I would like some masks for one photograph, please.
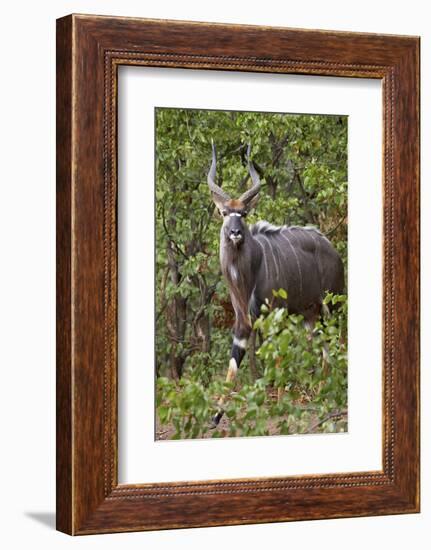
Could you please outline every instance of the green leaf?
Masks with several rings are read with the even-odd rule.
[[[280,288],[278,292],[279,296],[284,299],[287,299],[287,293],[284,289]]]

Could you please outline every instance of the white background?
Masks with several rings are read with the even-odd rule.
[[[364,0],[360,2],[328,1],[275,2],[225,1],[211,2],[158,0],[147,4],[131,0],[24,2],[16,1],[2,5],[2,73],[0,127],[2,132],[0,224],[2,261],[1,282],[1,355],[2,379],[0,399],[2,437],[0,518],[2,547],[60,549],[67,547],[104,548],[232,548],[238,545],[250,549],[274,546],[308,549],[323,548],[350,550],[384,546],[392,549],[427,548],[425,540],[431,520],[430,384],[431,338],[424,337],[422,344],[422,385],[424,389],[422,412],[422,515],[333,520],[325,521],[97,536],[74,539],[53,531],[55,499],[55,418],[55,338],[54,275],[55,255],[55,18],[71,12],[94,13],[345,30],[422,35],[422,151],[431,151],[430,97],[431,35],[426,2],[415,0],[404,2]],[[431,279],[431,213],[430,166],[424,153],[422,172],[423,189],[422,198],[422,332],[427,336],[431,330],[431,292],[428,284]]]
[[[382,88],[379,80],[234,73],[135,67],[121,67],[119,75],[119,390],[119,481],[125,483],[262,477],[320,473],[382,470],[381,400],[382,392],[381,348],[382,212]],[[345,434],[212,439],[188,441],[154,441],[154,322],[153,311],[154,205],[152,183],[154,179],[154,108],[160,106],[224,109],[348,115],[349,219],[349,262],[348,295],[349,299],[348,430]],[[364,308],[364,292],[369,304]],[[364,225],[364,210],[368,220]]]

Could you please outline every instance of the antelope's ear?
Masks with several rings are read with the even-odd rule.
[[[256,194],[247,204],[247,212],[249,212],[255,208],[258,202],[259,198],[259,194]]]
[[[226,202],[224,198],[220,197],[220,195],[214,192],[212,192],[211,195],[214,202],[216,206],[220,213],[220,215],[225,208],[225,202]]]

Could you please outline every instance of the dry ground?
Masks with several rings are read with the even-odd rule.
[[[172,439],[175,433],[175,428],[172,422],[162,425],[161,426],[157,418],[156,423],[156,440],[168,440]],[[267,425],[270,436],[280,435],[277,425],[283,420],[287,420],[288,415],[268,419]],[[310,420],[307,433],[311,434],[316,433],[322,433],[320,426],[322,422],[319,422],[318,416],[312,413],[310,416]],[[219,424],[218,429],[224,437],[229,437],[229,419],[227,416],[223,416]],[[199,439],[207,439],[212,438],[214,431],[209,429],[205,434],[199,437]],[[276,392],[272,392],[268,396],[273,400],[277,400]],[[347,420],[346,414],[334,414],[334,420],[344,416]],[[302,402],[295,402],[295,404],[301,406]]]

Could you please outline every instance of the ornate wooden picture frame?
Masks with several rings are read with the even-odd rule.
[[[57,528],[65,533],[80,534],[252,523],[419,512],[419,39],[414,37],[138,19],[72,15],[57,20]],[[117,70],[120,65],[331,76],[381,79],[383,91],[383,246],[383,410],[382,471],[376,471],[250,479],[220,480],[130,485],[118,484],[117,335]]]

